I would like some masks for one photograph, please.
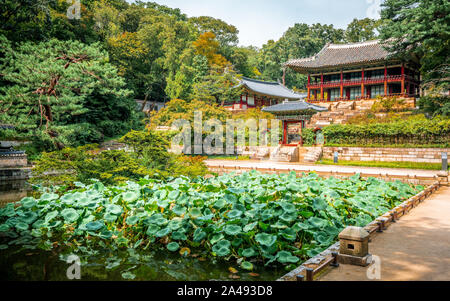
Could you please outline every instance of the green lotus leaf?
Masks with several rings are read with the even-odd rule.
[[[328,205],[326,201],[321,198],[314,198],[313,203],[313,209],[317,211],[325,210],[326,209]]]
[[[178,231],[176,231],[172,233],[172,239],[175,240],[180,240],[184,241],[187,240],[187,235],[186,237],[185,233]]]
[[[230,248],[231,243],[229,241],[225,240],[221,240],[212,247],[212,251],[218,255],[216,256],[222,257],[227,256],[231,252],[229,248]]]
[[[8,224],[1,224],[0,227],[0,232],[5,232],[9,231],[10,227]]]
[[[87,222],[86,226],[85,226],[88,231],[97,231],[103,228],[104,226],[105,225],[101,222],[99,221],[93,221],[88,223]]]
[[[229,235],[234,236],[241,233],[242,232],[242,228],[240,226],[234,225],[228,225],[224,227],[224,232]]]
[[[277,257],[276,255],[278,261],[283,264],[292,263],[297,263],[299,260],[299,258],[295,256],[293,256],[290,252],[286,251],[281,251],[277,253]]]
[[[183,220],[181,219],[174,219],[172,220],[168,223],[168,227],[172,230],[174,231],[177,230],[182,227],[183,223]]]
[[[284,211],[288,213],[291,213],[296,212],[296,209],[294,204],[286,202],[281,202],[280,204]]]
[[[19,222],[15,224],[15,228],[20,231],[24,231],[28,230],[29,226],[27,223],[21,222]]]
[[[314,235],[314,239],[321,245],[327,246],[331,244],[333,241],[333,237],[328,235],[324,233],[317,233]]]
[[[243,239],[241,238],[235,238],[232,242],[232,246],[236,248],[240,246],[243,242]]]
[[[285,229],[289,227],[284,223],[279,221],[278,221],[274,224],[269,226],[271,227],[271,228],[280,230],[281,229]]]
[[[30,209],[37,205],[37,201],[32,197],[25,197],[20,201],[22,205],[22,207],[26,209]]]
[[[123,210],[121,206],[113,204],[108,204],[106,207],[106,212],[110,214],[116,215],[120,215],[121,214]]]
[[[216,234],[215,236],[214,234],[210,240],[210,242],[213,246],[215,244],[224,238],[224,235],[222,234]]]
[[[48,213],[47,213],[45,217],[45,223],[48,223],[56,217],[58,216],[59,212],[57,211],[53,211]]]
[[[160,229],[160,227],[156,225],[152,224],[148,227],[148,228],[146,232],[146,234],[150,236],[154,236]]]
[[[99,238],[100,237],[103,239],[111,239],[113,234],[113,232],[111,231],[105,230],[107,231],[103,231],[99,234]]]
[[[312,226],[314,228],[321,229],[327,226],[328,225],[328,221],[327,220],[316,217],[312,217],[307,220],[308,224]]]
[[[171,191],[168,195],[168,199],[172,200],[176,200],[180,193],[178,190],[173,190],[175,191]]]
[[[136,225],[139,221],[139,217],[135,215],[133,216],[131,216],[127,217],[126,222],[127,224],[131,226]]]
[[[260,233],[255,236],[255,240],[261,245],[269,247],[276,243],[277,238],[275,235],[271,235],[266,233]]]
[[[62,222],[60,221],[54,221],[50,223],[47,225],[47,228],[55,228],[62,224]]]
[[[172,252],[174,252],[178,250],[179,248],[179,244],[176,242],[172,242],[167,245],[167,249]]]
[[[294,230],[290,228],[286,228],[280,232],[281,236],[285,238],[285,239],[290,241],[294,241],[296,240],[296,236],[297,234]]]
[[[257,255],[257,252],[252,248],[247,248],[242,251],[242,256],[247,257],[253,257]]]
[[[238,210],[231,210],[231,211],[227,213],[227,217],[230,219],[236,219],[241,217],[243,213],[242,211]]]
[[[167,228],[164,228],[160,230],[157,232],[156,232],[155,236],[158,237],[162,237],[166,236],[171,233],[171,232],[170,228],[166,227]]]
[[[254,267],[252,263],[245,261],[244,260],[241,264],[241,268],[245,269],[246,270],[253,270]]]
[[[114,215],[108,212],[108,213],[105,214],[103,218],[106,222],[115,222],[118,218],[118,216],[116,215]]]
[[[76,221],[79,217],[79,215],[77,211],[75,209],[71,208],[68,208],[61,211],[61,215],[64,219],[66,223],[72,223]]]
[[[27,211],[21,218],[20,216],[20,221],[21,221],[27,224],[31,224],[36,220],[38,216],[37,213],[36,213],[32,211]]]
[[[198,218],[198,217],[202,216],[202,213],[200,209],[198,208],[192,208],[189,212],[190,216],[194,219]]]
[[[43,200],[50,201],[58,199],[60,197],[56,194],[52,193],[44,193],[41,197],[40,199]]]
[[[254,222],[250,224],[249,224],[245,226],[244,225],[243,231],[246,232],[252,231],[256,226],[257,226],[258,222]]]
[[[296,220],[297,218],[297,214],[294,212],[289,212],[291,213],[286,212],[279,217],[282,221],[287,222],[292,222]]]
[[[70,194],[66,194],[62,196],[61,197],[60,199],[63,204],[70,205],[74,203],[75,199],[74,194],[68,193]]]
[[[273,216],[273,210],[267,209],[269,210],[264,210],[261,214],[261,220],[264,221],[271,219]]]
[[[126,272],[121,274],[122,278],[129,280],[131,280],[135,279],[136,275],[130,272]]]
[[[128,191],[128,192],[123,193],[122,198],[123,196],[123,200],[127,201],[125,202],[131,203],[135,201],[139,198],[139,193],[137,192],[132,191]]]
[[[292,228],[294,231],[307,230],[311,228],[311,225],[310,225],[306,223],[303,223],[299,222],[295,224],[294,225]]]
[[[40,219],[36,221],[35,221],[32,226],[33,228],[38,229],[44,227],[45,223],[46,224],[44,220]]]
[[[4,250],[8,249],[8,245],[5,244],[1,244],[0,246],[0,250]]]
[[[213,207],[217,209],[221,209],[226,206],[227,202],[223,199],[220,199],[215,202]]]
[[[185,214],[186,212],[186,208],[177,204],[177,205],[174,206],[172,210],[176,215],[181,216]]]
[[[16,215],[15,208],[13,203],[8,203],[5,208],[1,210],[0,211],[1,212],[2,212],[1,216],[12,217]]]
[[[199,228],[195,230],[193,238],[194,242],[201,242],[205,237],[206,239],[206,233],[200,228]]]
[[[231,245],[230,241],[224,239],[220,241],[215,245],[218,245],[218,247],[225,248],[229,248]]]

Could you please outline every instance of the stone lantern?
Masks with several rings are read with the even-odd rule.
[[[369,233],[361,227],[356,227],[350,226],[345,229],[339,234],[340,244],[340,249],[338,258],[340,263],[345,264],[357,265],[362,266],[366,266],[370,264],[372,256],[368,253]]]

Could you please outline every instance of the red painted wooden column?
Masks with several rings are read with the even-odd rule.
[[[364,68],[362,68],[362,72],[361,83],[361,97],[364,97]]]
[[[387,66],[385,66],[384,81],[384,95],[387,96],[388,87],[387,82]]]
[[[404,63],[402,63],[401,72],[401,94],[404,94],[405,88],[405,72]]]
[[[321,73],[321,96],[320,100],[323,100],[324,98],[323,82],[323,73]]]
[[[343,72],[341,69],[341,74],[340,89],[340,97],[342,100],[343,96]]]
[[[308,74],[308,87],[307,85],[308,94],[307,98],[309,101],[310,97],[310,92],[311,92],[310,90],[311,76],[312,75]]]
[[[283,139],[282,144],[285,145],[287,144],[287,122],[285,121],[283,121]]]

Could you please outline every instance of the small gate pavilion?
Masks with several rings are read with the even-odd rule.
[[[276,118],[282,121],[283,133],[282,146],[299,146],[303,145],[302,136],[302,129],[305,128],[305,124],[310,120],[313,115],[319,112],[327,111],[326,108],[303,101],[285,101],[285,102],[272,106],[263,108],[262,111],[274,114]]]

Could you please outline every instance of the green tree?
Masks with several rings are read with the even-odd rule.
[[[331,25],[314,24],[310,26],[306,24],[296,24],[288,29],[278,41],[269,40],[263,47],[260,52],[258,62],[258,70],[262,72],[261,79],[275,81],[281,79],[283,75],[283,64],[291,59],[301,58],[313,56],[318,52],[328,43],[338,43],[344,41],[344,31],[341,29],[336,29]],[[301,89],[305,89],[307,80],[305,76],[294,72],[287,72],[286,77],[286,85],[292,88],[295,87]]]
[[[216,104],[222,106],[228,103],[234,103],[238,99],[242,92],[242,90],[239,86],[239,81],[236,73],[231,67],[223,72],[221,68],[212,68],[209,74],[205,76],[201,82],[195,84],[193,88],[193,94],[192,98],[204,101],[212,104]]]
[[[395,56],[401,58],[407,58],[416,57],[420,60],[422,76],[426,87],[440,86],[445,91],[449,91],[450,67],[449,55],[450,51],[450,3],[446,0],[386,0],[382,5],[381,16],[383,20],[380,30],[380,37],[386,42],[388,50]]]
[[[347,27],[345,31],[345,40],[351,43],[362,42],[375,39],[377,38],[377,30],[381,23],[381,20],[374,20],[369,18],[359,19],[355,18]]]
[[[100,48],[99,44],[86,45],[77,41],[64,41],[52,40],[36,44],[29,42],[23,43],[14,50],[5,37],[0,37],[2,47],[1,52],[5,55],[1,60],[2,80],[8,84],[0,90],[0,122],[11,124],[15,125],[20,134],[29,138],[40,136],[53,143],[52,147],[62,148],[66,144],[72,145],[77,141],[71,141],[67,138],[74,135],[74,128],[77,118],[88,113],[91,109],[86,105],[91,95],[104,96],[111,95],[124,98],[129,95],[130,91],[123,88],[125,84],[124,79],[117,75],[117,69],[109,63],[107,53]]]
[[[239,32],[236,27],[225,22],[219,19],[217,19],[207,16],[202,16],[200,17],[193,17],[189,19],[189,22],[195,25],[195,27],[199,30],[200,34],[210,32],[214,34],[218,42],[220,47],[219,52],[223,55],[228,59],[231,59],[233,52],[239,41],[238,36]]]

